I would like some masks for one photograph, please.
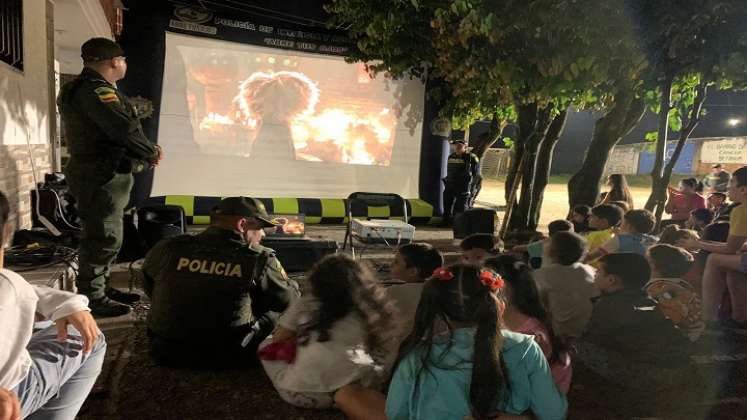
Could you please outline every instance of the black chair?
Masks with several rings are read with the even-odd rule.
[[[186,233],[187,220],[184,210],[181,206],[175,205],[153,205],[140,208],[137,212],[138,220],[138,230],[146,245],[146,251],[150,249],[158,242],[163,239],[179,235]]]
[[[352,229],[352,222],[354,217],[370,220],[375,219],[388,219],[401,218],[398,215],[385,217],[368,217],[368,207],[386,207],[392,210],[402,209],[402,220],[407,224],[409,219],[406,200],[397,194],[388,193],[353,192],[345,201],[347,222],[345,237],[343,244],[343,251],[347,249],[348,243],[352,254],[355,259],[354,237]],[[395,246],[399,246],[399,242]]]

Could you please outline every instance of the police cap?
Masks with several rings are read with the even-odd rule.
[[[81,46],[81,56],[85,62],[93,62],[111,59],[115,57],[124,56],[124,50],[115,42],[106,38],[91,38]]]
[[[278,224],[271,221],[269,216],[263,203],[257,199],[245,197],[229,197],[222,199],[218,205],[211,210],[213,214],[236,216],[241,216],[249,218],[255,218],[263,222],[266,227],[276,226]]]

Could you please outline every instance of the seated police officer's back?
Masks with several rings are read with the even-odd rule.
[[[273,330],[276,317],[299,295],[297,284],[287,276],[273,250],[259,245],[265,227],[273,226],[262,203],[255,199],[240,197],[229,197],[221,201],[211,214],[211,226],[200,234],[179,236],[161,241],[148,253],[143,268],[144,288],[153,303],[148,318],[151,353],[157,364],[178,367],[239,367],[252,364],[255,359],[256,346]]]

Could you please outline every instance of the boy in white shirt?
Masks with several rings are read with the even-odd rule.
[[[0,420],[19,420],[33,415],[33,419],[74,419],[100,373],[106,348],[104,339],[88,309],[87,297],[46,287],[32,286],[16,273],[3,268],[4,256],[3,250],[12,232],[11,225],[7,223],[9,214],[9,203],[5,195],[0,191],[0,330],[4,338],[0,341]],[[52,326],[33,332],[36,313],[53,322]]]

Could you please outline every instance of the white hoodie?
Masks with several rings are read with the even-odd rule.
[[[80,311],[88,310],[88,299],[84,296],[47,287],[35,286],[30,284],[18,274],[6,269],[0,269],[0,388],[13,389],[27,374],[32,362],[29,354],[26,348],[32,336],[36,313],[40,314],[46,319],[54,321]]]

